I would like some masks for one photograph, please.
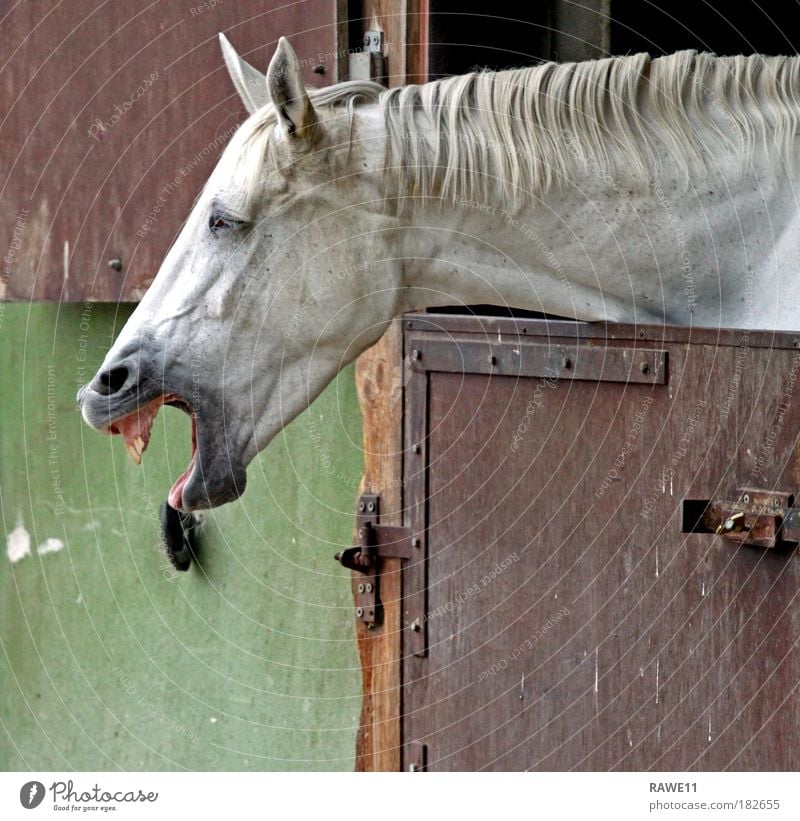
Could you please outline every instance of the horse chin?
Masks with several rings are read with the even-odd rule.
[[[246,485],[246,470],[241,461],[226,447],[221,446],[225,441],[224,431],[215,432],[212,425],[204,426],[201,419],[199,425],[193,427],[193,443],[192,456],[188,467],[173,485],[168,500],[170,505],[185,512],[215,508],[238,499],[244,492]]]
[[[238,499],[244,491],[246,483],[246,474],[243,470],[237,478],[232,478],[229,474],[225,482],[214,486],[210,485],[206,479],[195,472],[188,480],[182,489],[180,504],[177,508],[184,512],[189,512],[215,508]]]

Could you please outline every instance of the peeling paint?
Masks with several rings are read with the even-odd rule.
[[[595,652],[595,680],[594,684],[595,702],[595,711],[597,715],[599,712],[599,647],[596,647]]]
[[[64,290],[68,289],[69,273],[70,251],[69,242],[65,240],[63,250],[63,280]]]
[[[660,672],[660,659],[657,659],[656,668],[656,676],[655,681],[656,685],[655,698],[655,703],[658,704],[659,702],[660,690],[659,692]]]
[[[63,541],[54,537],[50,537],[40,544],[37,550],[38,555],[45,555],[47,554],[61,551],[65,545]]]
[[[31,555],[30,540],[30,536],[28,532],[22,525],[18,525],[7,537],[7,555],[9,560],[13,563],[17,562],[27,556]]]

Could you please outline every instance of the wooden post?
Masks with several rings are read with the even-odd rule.
[[[401,765],[400,708],[401,594],[400,561],[387,560],[382,563],[381,595],[384,611],[382,624],[370,631],[360,620],[356,627],[363,682],[363,704],[356,749],[356,771],[398,771]],[[398,317],[391,325],[380,341],[358,359],[356,367],[356,383],[362,415],[365,462],[361,491],[381,494],[381,522],[402,525],[402,322]],[[427,69],[426,54],[427,0],[363,0],[358,6],[363,31],[375,28],[384,32],[386,68],[389,86],[425,81]],[[359,579],[353,578],[354,592]]]
[[[362,621],[357,621],[357,635],[363,682],[363,704],[356,749],[356,769],[363,771],[395,771],[400,769],[400,679],[401,565],[399,560],[383,560],[381,569],[380,592],[384,612],[382,623],[371,631]],[[356,382],[363,420],[363,432],[365,463],[361,492],[379,493],[381,497],[381,523],[402,525],[402,383],[401,379],[402,323],[397,318],[377,344],[358,359],[356,370]],[[354,574],[353,585],[357,586],[359,574]]]

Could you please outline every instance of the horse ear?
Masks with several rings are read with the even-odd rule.
[[[240,57],[223,33],[219,33],[219,39],[225,63],[236,90],[250,115],[271,101],[265,83],[265,76]]]
[[[308,143],[313,142],[317,134],[318,122],[317,116],[306,90],[302,77],[300,64],[296,54],[286,39],[281,37],[267,72],[266,84],[271,98],[280,119],[284,122],[291,137]]]

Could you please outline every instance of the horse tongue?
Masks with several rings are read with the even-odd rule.
[[[197,449],[196,438],[197,440],[196,425],[196,420],[194,415],[192,415],[192,451],[189,465],[173,485],[168,496],[168,503],[174,509],[181,510],[183,502],[183,491],[195,467],[196,461]]]

